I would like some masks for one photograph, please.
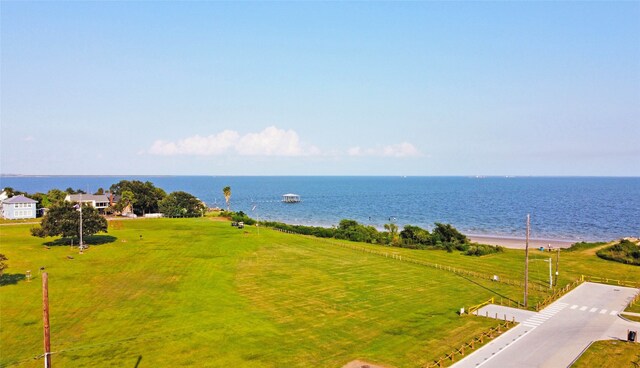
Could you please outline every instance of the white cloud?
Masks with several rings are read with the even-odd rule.
[[[155,141],[149,150],[150,154],[167,156],[182,155],[215,156],[230,153],[247,156],[282,156],[289,157],[315,155],[320,154],[320,150],[314,146],[306,146],[301,142],[297,133],[292,130],[284,130],[271,126],[258,133],[249,133],[242,136],[237,131],[226,130],[214,135],[204,137],[197,135],[173,142],[160,140]]]
[[[205,136],[196,135],[174,141],[156,140],[146,152],[154,155],[171,156],[181,155],[200,156],[238,155],[243,156],[273,156],[286,157],[319,156],[335,157],[345,155],[336,151],[330,151],[324,152],[314,145],[304,144],[295,130],[288,130],[280,129],[274,126],[270,126],[259,132],[249,133],[242,135],[236,131],[230,130],[225,130],[216,134]],[[373,148],[352,147],[347,150],[347,155],[354,157],[393,157],[397,158],[414,157],[420,157],[424,155],[414,146],[406,141],[401,143]]]
[[[403,143],[375,148],[364,148],[357,146],[348,149],[347,154],[350,156],[361,157],[366,156],[389,157],[403,158],[408,157],[420,157],[424,155],[414,146],[410,143],[406,142],[401,142]]]
[[[30,135],[23,138],[24,143],[25,142],[30,142],[35,141],[35,138],[32,136]]]
[[[242,155],[257,156],[301,156],[306,154],[301,144],[298,136],[296,132],[292,130],[282,130],[272,126],[265,129],[261,132],[257,133],[251,133],[244,136],[240,139],[236,147],[237,152]]]

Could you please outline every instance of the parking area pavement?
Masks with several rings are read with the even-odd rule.
[[[536,312],[492,304],[480,308],[474,315],[504,320],[514,321],[519,323],[537,315]]]
[[[513,318],[520,322],[518,325],[478,350],[452,366],[456,368],[497,367],[568,367],[593,341],[613,339],[626,340],[628,330],[640,330],[640,324],[622,319],[618,316],[639,289],[590,283],[584,283],[538,313],[518,314],[513,310]],[[479,314],[494,317],[497,312],[500,320],[512,309],[499,309],[494,306],[487,306],[485,311],[480,310]],[[502,310],[503,317],[499,315]]]

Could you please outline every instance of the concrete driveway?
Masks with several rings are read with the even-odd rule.
[[[626,340],[628,329],[640,331],[640,323],[632,322],[623,319],[618,316],[639,289],[591,283],[584,283],[538,313],[523,313],[516,311],[507,316],[516,319],[520,324],[452,366],[457,368],[550,367],[568,367],[594,341],[616,339]],[[489,306],[479,311],[479,315],[485,315],[488,311],[491,318],[497,313],[500,319],[510,311],[507,307]]]

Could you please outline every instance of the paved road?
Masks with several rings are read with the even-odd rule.
[[[520,368],[539,367],[568,367],[588,346],[592,341],[612,339],[626,339],[628,329],[640,331],[640,323],[623,320],[618,315],[638,291],[637,289],[590,283],[584,283],[540,312],[533,315],[519,314],[521,323],[482,348],[452,366],[456,368],[491,368],[516,367]],[[485,313],[481,309],[480,316]]]

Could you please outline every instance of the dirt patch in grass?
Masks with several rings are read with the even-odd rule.
[[[360,360],[355,360],[348,363],[341,368],[391,368],[390,366],[386,366],[375,364],[370,363]]]

